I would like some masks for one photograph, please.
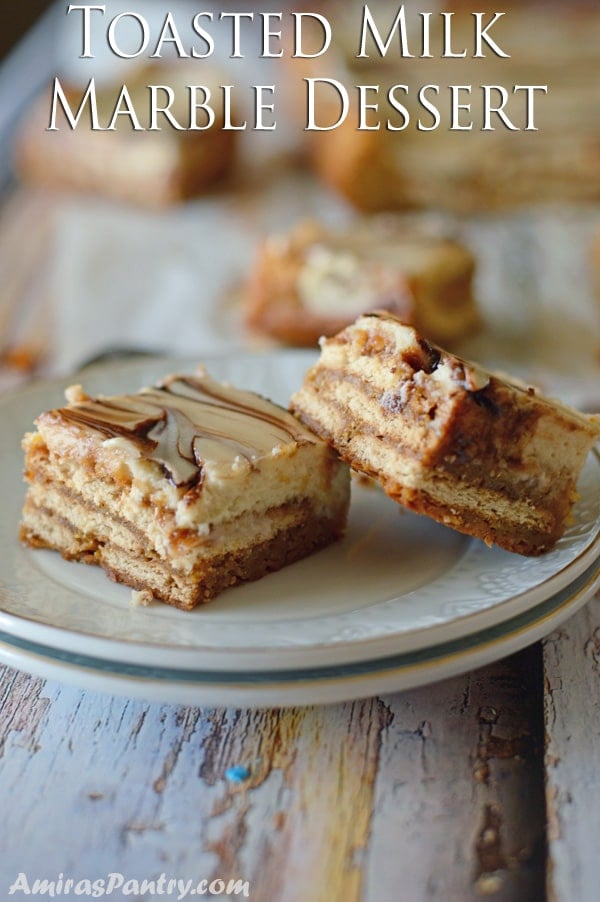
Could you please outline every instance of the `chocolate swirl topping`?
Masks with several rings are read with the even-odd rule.
[[[136,446],[141,456],[158,463],[171,483],[178,487],[189,487],[201,483],[203,464],[210,459],[232,465],[239,456],[251,463],[272,452],[274,447],[292,441],[304,443],[318,440],[288,412],[258,395],[219,384],[209,377],[203,376],[171,376],[153,388],[146,388],[135,394],[86,400],[60,409],[59,414],[64,420],[99,432],[108,438],[124,437]]]

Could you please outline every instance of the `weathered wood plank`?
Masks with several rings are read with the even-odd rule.
[[[539,899],[543,882],[543,795],[540,740],[537,730],[540,666],[534,650],[447,683],[393,696],[328,707],[266,711],[205,710],[152,705],[74,690],[0,669],[0,810],[1,881],[6,887],[20,870],[38,876],[100,877],[114,871],[139,879],[165,874],[188,879],[239,878],[250,881],[252,900],[291,902],[382,902],[494,898],[500,900]],[[236,763],[249,767],[250,777],[237,785],[226,778],[227,769]]]
[[[18,189],[5,202],[0,211],[0,362],[21,371],[31,371],[49,349],[48,342],[50,311],[48,284],[48,263],[53,244],[53,233],[57,204],[56,199],[41,192]]]
[[[598,854],[600,831],[600,596],[597,597],[544,642],[546,755],[549,859],[548,895],[551,902],[595,902],[598,898]]]
[[[495,900],[537,900],[543,898],[544,850],[544,804],[541,771],[541,734],[540,661],[537,647],[471,674],[445,683],[392,697],[389,703],[394,717],[378,773],[377,812],[371,839],[368,899],[394,899],[394,886],[402,888],[402,898],[464,900],[491,898]],[[386,873],[385,860],[395,862]]]

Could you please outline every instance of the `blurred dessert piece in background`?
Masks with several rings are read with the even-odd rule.
[[[600,105],[600,83],[597,77],[600,36],[600,9],[578,1],[571,4],[502,4],[503,13],[488,34],[510,58],[500,57],[484,44],[485,58],[474,58],[473,4],[453,3],[441,7],[454,12],[448,49],[455,53],[466,51],[466,58],[442,58],[444,21],[438,12],[430,13],[429,58],[423,58],[423,14],[406,3],[406,48],[413,58],[401,55],[398,31],[390,37],[388,50],[382,58],[369,31],[365,48],[369,58],[359,58],[363,4],[350,2],[329,7],[333,38],[327,53],[314,59],[291,59],[286,68],[291,94],[305,113],[309,103],[307,78],[324,79],[312,86],[315,125],[328,130],[306,132],[306,150],[309,164],[325,182],[362,211],[432,207],[467,214],[542,202],[597,202],[600,198],[600,117],[594,113]],[[368,4],[384,44],[387,39],[399,7],[376,2]],[[332,81],[337,81],[347,92],[348,113],[342,120],[344,97]],[[318,50],[323,40],[320,26],[315,22],[314,46]],[[393,100],[405,108],[404,114],[391,104],[387,92],[395,86]],[[363,96],[362,126],[358,86],[369,86]],[[502,105],[503,93],[494,85],[507,91],[502,116],[492,110]],[[524,90],[524,86],[547,86],[547,92]],[[485,12],[485,24],[496,14]],[[427,107],[419,97],[423,88]]]
[[[24,183],[56,190],[93,194],[150,208],[160,208],[183,201],[202,193],[231,172],[234,160],[236,131],[223,130],[223,98],[217,89],[218,75],[213,67],[172,62],[136,66],[134,72],[121,82],[104,82],[95,84],[98,120],[104,129],[110,124],[116,106],[125,111],[128,100],[117,104],[124,83],[141,129],[134,129],[132,118],[125,113],[114,117],[114,130],[93,129],[88,103],[75,128],[71,127],[61,101],[57,103],[56,130],[48,130],[52,107],[51,91],[45,92],[25,115],[16,140],[15,167]],[[210,106],[215,116],[212,127],[201,130],[175,128],[164,114],[158,113],[154,121],[160,130],[150,130],[152,115],[150,85],[168,86],[174,96],[168,112],[176,122],[184,124],[190,115],[190,94],[187,86],[200,83],[211,91]],[[75,118],[88,86],[60,81],[71,115]],[[169,95],[163,89],[156,91],[157,105],[166,105]],[[206,113],[199,111],[198,124],[204,126]],[[198,103],[205,98],[200,91]]]
[[[467,249],[448,235],[448,229],[432,219],[383,215],[360,219],[342,228],[331,228],[314,221],[301,222],[288,233],[271,235],[262,243],[244,295],[246,325],[251,331],[291,345],[316,346],[320,337],[332,335],[349,324],[360,314],[375,309],[387,309],[406,321],[414,324],[432,340],[452,345],[472,333],[479,324],[479,314],[472,288],[475,260]]]
[[[592,270],[591,274],[593,289],[596,297],[600,302],[600,223],[599,223],[592,237],[590,251],[590,258]]]

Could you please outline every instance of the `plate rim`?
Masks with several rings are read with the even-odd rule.
[[[395,635],[338,642],[333,646],[317,643],[299,648],[281,646],[273,650],[291,659],[305,659],[309,653],[321,653],[328,658],[335,658],[337,666],[350,664],[364,659],[367,652],[369,659],[384,658],[390,653],[386,649],[391,640],[399,646],[410,646],[410,651],[422,649],[471,635],[483,629],[492,628],[537,605],[574,584],[581,575],[600,558],[600,528],[591,544],[576,558],[559,571],[533,587],[488,608],[458,616],[447,622]],[[36,643],[35,633],[47,640],[39,643],[60,650],[70,652],[83,642],[98,649],[93,656],[117,663],[136,664],[150,652],[163,652],[161,658],[177,657],[181,659],[180,669],[195,670],[198,656],[210,656],[213,668],[227,672],[233,658],[240,673],[255,660],[264,666],[264,650],[257,646],[241,648],[229,646],[214,648],[156,645],[146,641],[115,639],[41,623],[30,618],[0,610],[0,629],[17,638]],[[428,643],[434,628],[446,634],[436,642]],[[275,672],[281,668],[274,663],[270,669]]]
[[[149,702],[186,705],[221,705],[238,708],[242,705],[256,707],[334,703],[422,686],[461,674],[499,659],[541,639],[578,611],[596,592],[600,583],[600,564],[596,560],[574,583],[510,620],[471,636],[463,637],[462,648],[453,647],[449,650],[436,644],[430,648],[437,653],[424,661],[423,656],[428,650],[415,653],[422,659],[405,665],[388,659],[361,662],[359,673],[355,665],[329,667],[327,673],[312,677],[301,670],[292,671],[292,679],[281,679],[285,672],[266,672],[259,682],[255,673],[249,674],[250,680],[243,682],[240,672],[230,671],[224,683],[222,672],[214,673],[215,681],[206,681],[206,673],[181,670],[184,679],[175,682],[170,673],[163,676],[135,674],[126,663],[116,670],[106,667],[113,662],[96,658],[101,667],[87,667],[68,653],[41,646],[27,648],[30,643],[0,634],[0,660],[8,666],[17,667],[45,679],[54,679],[77,687],[143,699]]]

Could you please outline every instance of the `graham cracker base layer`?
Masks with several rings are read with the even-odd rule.
[[[198,605],[206,603],[226,589],[244,582],[255,581],[328,545],[342,536],[346,518],[330,519],[319,517],[300,505],[298,516],[292,524],[277,530],[271,538],[215,556],[202,558],[190,573],[181,572],[169,562],[160,558],[149,549],[145,555],[134,554],[110,542],[98,542],[93,536],[82,534],[65,519],[48,510],[26,504],[19,539],[31,547],[56,550],[67,560],[101,566],[111,579],[139,591],[150,590],[156,599],[184,610],[190,610]]]

